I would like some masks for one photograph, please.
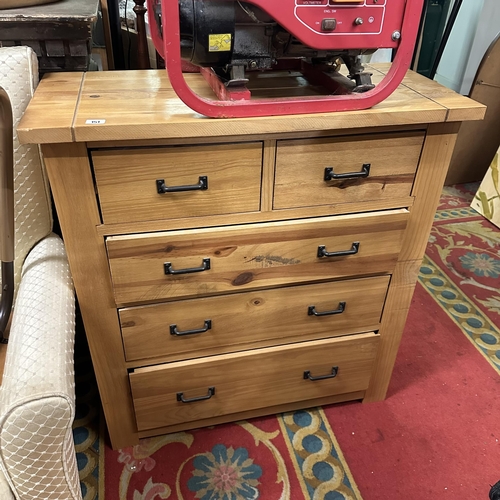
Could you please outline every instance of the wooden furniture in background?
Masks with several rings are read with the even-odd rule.
[[[103,18],[103,29],[106,48],[107,69],[110,70],[116,69],[115,68],[113,49],[113,42],[111,26],[110,13],[108,4],[108,0],[100,0],[102,16]]]
[[[145,20],[145,16],[147,12],[147,8],[144,5],[146,0],[134,0],[135,5],[134,10],[137,16],[137,38],[138,42],[137,65],[138,69],[151,69],[151,60],[149,51],[151,50],[155,61],[156,59],[156,68],[160,69],[165,67],[163,60],[155,49],[153,44],[148,44],[148,38]]]
[[[500,34],[491,44],[483,59],[476,75],[470,96],[474,100],[487,106],[486,114],[483,121],[475,122],[468,122],[463,124],[459,133],[459,139],[451,161],[449,171],[445,181],[446,185],[479,181],[482,180],[500,145]]]
[[[134,0],[135,5],[133,9],[137,17],[137,35],[138,33],[137,42],[137,53],[138,69],[150,69],[150,61],[148,47],[146,28],[145,17],[147,10],[144,5],[147,0]]]
[[[41,143],[75,282],[111,440],[115,449],[136,444],[139,438],[277,412],[350,400],[379,401],[385,397],[436,207],[461,121],[483,119],[485,107],[411,72],[395,93],[373,109],[346,113],[217,120],[201,117],[181,103],[171,88],[165,71],[131,71],[80,75],[49,75],[43,80],[18,130],[22,141]],[[273,87],[268,79],[256,80],[252,92],[258,96],[309,91],[288,76]],[[211,92],[200,75],[189,74],[189,85],[206,96]],[[370,68],[379,82],[387,66]]]
[[[0,0],[0,9],[6,9],[19,8],[50,3],[58,0]]]
[[[40,73],[59,71],[83,71],[88,70],[92,48],[92,29],[97,20],[99,5],[100,0],[63,0],[42,6],[37,6],[0,10],[0,43],[4,46],[11,46],[26,45],[32,48],[38,57]]]

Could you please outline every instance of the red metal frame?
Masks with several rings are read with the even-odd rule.
[[[367,109],[386,99],[400,84],[410,65],[416,40],[424,0],[385,0],[385,10],[387,18],[381,33],[373,34],[361,34],[357,38],[346,34],[328,36],[316,33],[302,23],[295,14],[295,0],[244,0],[263,9],[305,44],[313,48],[343,49],[397,47],[395,59],[387,75],[373,90],[359,94],[355,93],[342,95],[308,96],[283,98],[222,101],[204,98],[193,92],[183,77],[180,44],[180,29],[178,0],[161,0],[163,28],[163,40],[153,24],[151,31],[152,37],[157,49],[164,59],[171,84],[181,100],[188,106],[199,113],[211,117],[227,118],[232,117],[251,117],[332,112]],[[399,41],[387,40],[387,36],[397,30],[402,34]],[[148,9],[153,12],[153,0],[148,0]],[[368,3],[374,0],[365,0],[364,8]]]
[[[231,87],[227,87],[221,80],[218,75],[214,72],[212,68],[200,68],[200,72],[219,99],[224,101],[229,100],[233,101],[238,100],[251,100],[251,93],[244,85],[233,88]]]

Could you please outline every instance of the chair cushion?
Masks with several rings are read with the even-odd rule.
[[[15,246],[15,278],[16,290],[19,283],[22,265],[30,249],[40,240],[51,232],[52,220],[49,190],[38,145],[20,145],[16,130],[19,122],[31,98],[38,83],[38,64],[36,56],[30,48],[23,46],[0,48],[0,86],[4,88],[10,97],[13,110],[14,134],[14,151],[15,233],[16,237]]]

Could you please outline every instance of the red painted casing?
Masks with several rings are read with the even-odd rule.
[[[178,0],[161,0],[163,31],[163,37],[153,22],[151,33],[156,49],[165,60],[166,68],[173,88],[184,103],[197,112],[210,117],[243,117],[300,114],[367,109],[387,98],[400,84],[410,65],[418,32],[424,0],[361,0],[357,2],[330,0],[244,0],[265,11],[306,46],[316,49],[328,49],[332,50],[392,48],[396,50],[396,56],[388,74],[372,91],[339,95],[309,96],[283,98],[224,101],[202,98],[191,90],[183,77],[180,44],[179,7]],[[335,31],[326,32],[321,29],[323,19],[337,19]],[[148,0],[148,10],[153,11],[153,0]],[[354,23],[358,17],[364,19],[360,26]],[[399,39],[392,37],[396,31],[401,35]]]

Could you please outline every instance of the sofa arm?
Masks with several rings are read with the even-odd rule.
[[[72,432],[72,425],[75,413],[74,358],[75,306],[73,288],[64,247],[59,237],[52,234],[39,242],[30,252],[23,266],[21,281],[15,302],[3,379],[0,391],[0,466],[16,497],[22,500],[40,499],[49,500],[58,499],[77,500],[81,497]]]

